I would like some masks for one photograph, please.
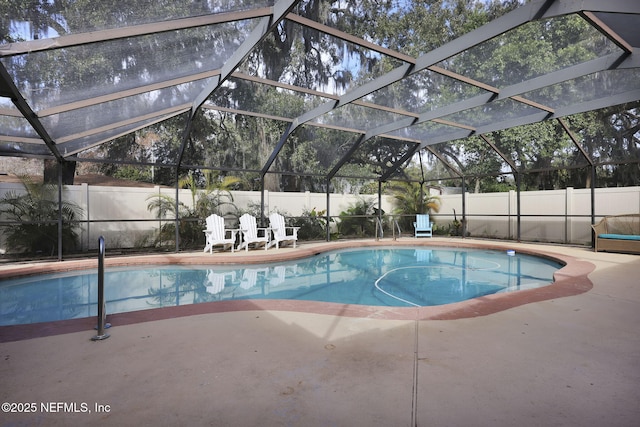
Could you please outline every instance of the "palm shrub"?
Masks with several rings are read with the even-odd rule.
[[[394,213],[401,216],[399,222],[400,226],[402,230],[411,230],[415,219],[415,215],[440,211],[441,201],[438,196],[433,196],[424,191],[421,183],[417,182],[398,182],[388,188],[392,193],[395,203]]]
[[[77,220],[84,214],[82,208],[70,201],[58,202],[58,186],[51,183],[34,183],[27,175],[20,178],[26,192],[8,191],[0,200],[0,214],[6,220],[14,223],[2,228],[7,245],[12,251],[30,254],[37,254],[54,255],[58,248],[58,221],[61,214],[62,220],[62,245],[64,254],[77,249],[79,237]]]
[[[375,234],[375,216],[376,212],[374,199],[359,198],[356,202],[352,204],[344,211],[339,214],[340,222],[337,224],[340,235],[356,235],[362,237],[367,236],[371,236]]]
[[[168,221],[161,224],[159,231],[154,242],[154,246],[164,246],[175,241],[175,218],[180,218],[179,225],[179,234],[180,244],[185,247],[195,247],[199,245],[204,245],[205,218],[213,213],[224,215],[230,212],[234,214],[237,210],[233,202],[233,197],[230,190],[240,179],[233,177],[226,177],[220,181],[211,174],[207,174],[205,189],[199,189],[193,175],[189,175],[179,181],[179,187],[191,189],[192,202],[191,207],[180,201],[176,204],[175,198],[166,194],[155,194],[148,197],[147,209],[155,214],[158,219]]]
[[[167,221],[161,223],[158,233],[153,241],[154,246],[164,246],[169,245],[175,241],[176,234],[175,229],[175,219],[178,218],[184,219],[192,216],[192,210],[185,204],[179,201],[176,207],[175,197],[165,194],[155,194],[147,197],[147,210],[155,213],[156,218]],[[197,238],[195,234],[194,226],[188,221],[181,221],[179,234],[181,243],[191,246]]]

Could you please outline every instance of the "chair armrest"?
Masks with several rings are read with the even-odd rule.
[[[607,228],[606,219],[602,218],[598,223],[594,224],[591,226],[594,231],[596,235],[596,236],[600,234],[606,234],[607,232]]]
[[[260,227],[256,228],[256,235],[259,236],[260,236],[260,232],[262,229],[262,233],[264,237],[266,237],[270,234],[268,234],[272,228],[268,227]]]
[[[242,230],[236,229],[224,229],[225,234],[225,236],[227,232],[230,232],[232,238],[235,237],[238,232]]]

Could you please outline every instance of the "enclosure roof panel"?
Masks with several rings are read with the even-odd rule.
[[[9,29],[0,47],[0,156],[37,156],[73,161],[80,152],[180,114],[188,113],[186,136],[196,113],[201,109],[258,117],[282,123],[283,131],[262,171],[269,171],[297,129],[305,126],[345,133],[359,141],[320,168],[331,177],[342,167],[352,168],[365,157],[379,156],[379,177],[388,176],[417,150],[430,145],[640,100],[640,3],[626,0],[538,0],[527,2],[482,25],[469,24],[468,31],[455,37],[445,33],[422,52],[411,37],[421,37],[418,28],[409,28],[398,37],[376,40],[367,29],[367,10],[354,3],[350,19],[318,12],[336,3],[328,0],[315,2],[296,0],[257,0],[201,2],[106,1],[83,9],[80,2],[45,2],[44,6],[20,12],[15,7],[3,12]],[[405,10],[400,4],[390,14],[428,14],[427,6],[407,1]],[[555,51],[553,62],[546,52]]]

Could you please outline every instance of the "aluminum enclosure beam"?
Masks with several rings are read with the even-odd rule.
[[[481,134],[516,126],[638,100],[637,89],[559,107],[539,104],[523,97],[529,92],[605,70],[640,68],[640,59],[635,52],[639,40],[627,24],[634,21],[633,15],[640,15],[640,3],[627,0],[538,0],[527,3],[477,29],[416,58],[377,45],[369,41],[293,13],[297,0],[280,0],[273,7],[206,15],[124,27],[0,45],[0,57],[8,57],[160,33],[250,19],[263,19],[222,69],[182,77],[48,108],[35,113],[24,98],[16,98],[17,88],[4,66],[0,89],[1,93],[14,99],[20,113],[36,131],[42,144],[30,144],[30,138],[5,136],[0,139],[8,143],[3,155],[45,156],[52,155],[60,160],[112,139],[118,128],[149,119],[151,115],[137,117],[54,139],[50,135],[59,133],[48,130],[41,119],[50,116],[204,78],[216,79],[193,100],[190,112],[192,117],[212,92],[231,76],[243,78],[233,71],[277,23],[285,19],[404,62],[401,66],[340,96],[291,86],[287,89],[328,97],[329,101],[293,119],[261,171],[263,176],[268,172],[289,137],[299,126],[346,104],[360,105],[406,115],[406,119],[372,129],[348,130],[366,133],[364,140],[428,121],[459,127],[461,131],[430,139],[419,147],[464,137],[474,133]],[[619,47],[622,51],[503,88],[495,88],[438,66],[440,62],[532,21],[553,18],[576,13]],[[419,115],[398,109],[362,102],[363,97],[423,70],[427,70],[485,90],[484,94]],[[443,121],[448,115],[507,98],[535,107],[540,113],[475,127],[468,124]],[[177,164],[181,165],[191,124],[189,120],[185,130]],[[105,138],[89,139],[90,145],[79,146],[83,137],[105,133]],[[155,115],[158,121],[185,111],[177,107],[168,116],[161,112]],[[267,85],[271,83],[255,76],[246,76],[246,80],[254,80]],[[7,116],[18,117],[15,110],[4,108]],[[618,22],[615,18],[616,13],[629,18]],[[138,129],[129,127],[122,135]],[[286,86],[277,82],[271,82],[276,87]]]
[[[6,57],[63,48],[67,48],[101,42],[173,31],[219,24],[241,20],[258,18],[271,15],[272,8],[261,8],[251,10],[213,14],[195,17],[184,18],[147,24],[134,25],[126,27],[109,29],[42,39],[10,43],[0,46],[0,57]]]
[[[337,103],[329,102],[301,116],[301,122],[310,120],[330,110],[352,102],[393,83],[409,75],[431,67],[448,58],[533,20],[545,19],[566,14],[583,12],[584,10],[615,11],[619,9],[628,10],[629,5],[622,0],[614,1],[603,5],[596,1],[577,2],[569,0],[547,0],[532,2],[520,7],[509,13],[416,59],[415,64],[406,64],[341,96]],[[455,106],[449,106],[438,112],[429,112],[416,123],[444,116],[446,111],[460,111],[492,101],[500,93],[490,93],[473,99],[473,101],[463,101]],[[482,133],[500,129],[507,123],[527,122],[532,119],[539,121],[550,117],[555,113],[553,109],[542,106],[545,112],[528,118],[510,122],[505,122],[501,125],[486,126],[477,130]],[[550,79],[540,78],[534,86],[544,87],[577,76],[568,74],[557,73]],[[602,61],[594,62],[580,68],[585,73],[593,72],[593,67],[610,67],[619,57]],[[518,96],[518,91],[530,91],[534,89],[530,84],[520,83],[516,89],[511,89],[510,97]],[[369,130],[368,134],[382,133],[383,129]],[[389,131],[390,127],[384,128],[384,133]],[[407,127],[400,125],[396,129]],[[283,135],[281,142],[287,136]],[[265,165],[267,171],[270,165]]]
[[[254,28],[251,34],[233,54],[225,64],[222,69],[220,74],[216,80],[212,82],[194,99],[186,128],[184,134],[182,144],[179,150],[177,163],[179,168],[183,158],[188,136],[190,133],[193,119],[197,111],[211,94],[224,82],[250,53],[278,24],[284,17],[300,0],[278,0],[272,9],[272,14],[263,18],[258,26]]]
[[[22,96],[3,64],[0,62],[0,81],[2,81],[2,87],[3,96],[10,97],[13,103],[23,116],[29,123],[44,142],[52,155],[60,162],[64,161],[63,157],[56,146],[56,144],[33,110]]]

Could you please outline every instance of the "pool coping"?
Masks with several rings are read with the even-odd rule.
[[[111,314],[107,316],[107,321],[115,326],[188,316],[235,311],[267,310],[303,312],[338,316],[398,320],[452,320],[484,316],[527,304],[582,294],[592,289],[593,284],[587,275],[595,269],[594,264],[568,255],[543,251],[519,243],[471,241],[459,239],[405,239],[392,240],[354,240],[300,245],[296,248],[286,248],[266,250],[259,249],[250,251],[205,253],[192,252],[110,257],[108,251],[105,260],[105,267],[140,265],[210,265],[257,264],[298,259],[340,249],[383,246],[439,247],[512,250],[561,262],[565,266],[554,274],[554,282],[542,287],[506,293],[498,293],[460,302],[438,306],[420,307],[385,307],[309,301],[277,300],[238,300],[211,302]],[[89,330],[93,329],[96,323],[95,317],[20,325],[0,326],[0,343]],[[33,263],[0,266],[0,280],[12,277],[77,270],[97,267],[97,258],[55,262]]]

